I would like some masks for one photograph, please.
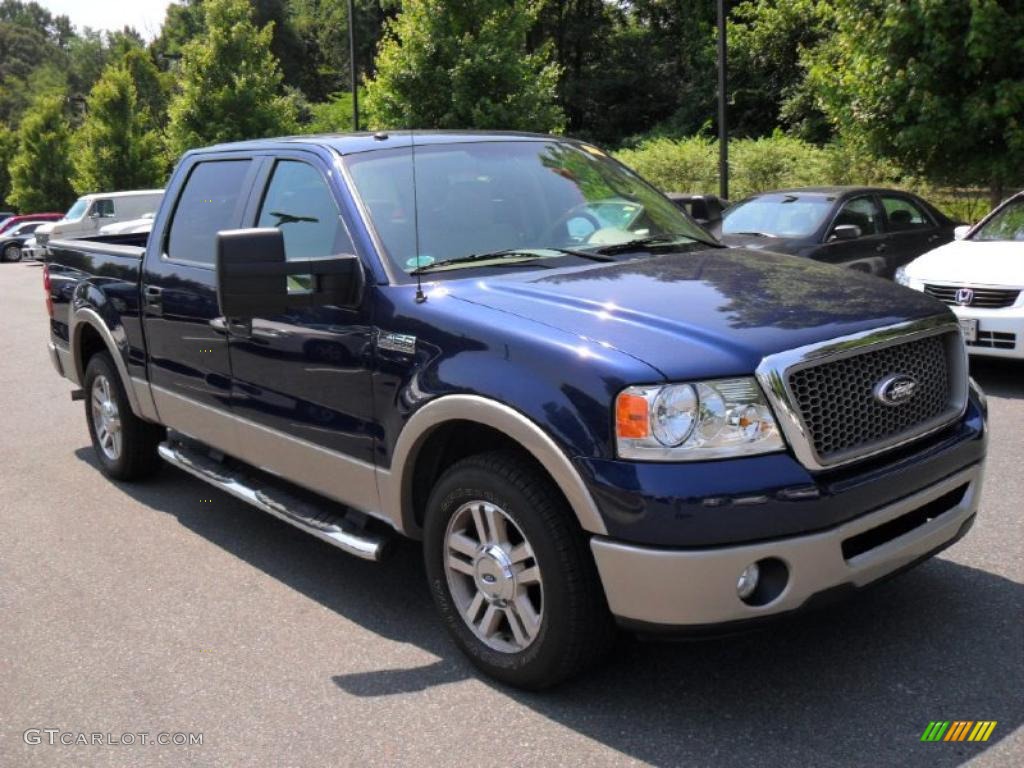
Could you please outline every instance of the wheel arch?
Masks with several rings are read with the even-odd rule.
[[[421,534],[421,520],[424,468],[443,459],[423,450],[450,436],[445,431],[456,431],[463,440],[462,450],[476,441],[494,440],[488,447],[514,447],[529,457],[546,473],[559,489],[585,532],[606,535],[607,529],[590,493],[569,457],[537,423],[506,404],[477,395],[448,395],[437,398],[421,408],[409,419],[396,442],[390,470],[377,470],[381,503],[400,531],[417,539]],[[459,455],[468,455],[474,451],[459,450]]]
[[[121,346],[108,325],[96,311],[89,307],[80,307],[72,312],[68,336],[75,384],[84,385],[86,368],[91,357],[100,352],[108,352],[113,360],[117,372],[128,398],[133,413],[140,418],[150,421],[156,421],[155,406],[146,409],[146,403],[140,396],[140,388],[128,372]],[[145,390],[143,394],[148,396],[148,384],[143,383]]]

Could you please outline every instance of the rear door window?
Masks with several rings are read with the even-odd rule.
[[[889,231],[906,231],[933,227],[934,225],[929,216],[915,203],[908,198],[897,196],[882,196],[881,201],[885,210]]]
[[[171,260],[213,265],[216,252],[216,235],[219,231],[237,226],[240,201],[243,197],[244,185],[251,164],[251,160],[219,160],[199,163],[193,168],[177,201],[167,238],[166,255]]]

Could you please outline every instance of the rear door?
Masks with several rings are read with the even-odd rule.
[[[309,288],[309,276],[289,277],[289,290],[296,295],[296,306],[283,314],[254,317],[249,325],[233,324],[230,330],[230,353],[234,384],[232,402],[240,438],[241,458],[366,512],[379,510],[373,466],[375,437],[371,383],[374,339],[369,301],[354,310],[335,306],[301,307],[302,294]],[[245,226],[280,228],[288,261],[355,253],[341,206],[329,179],[334,172],[324,158],[313,152],[284,152],[267,161],[264,180],[246,216]]]
[[[234,447],[233,431],[225,416],[230,407],[231,377],[227,339],[216,296],[215,251],[217,231],[239,227],[260,164],[250,156],[199,156],[177,174],[173,189],[167,190],[172,203],[162,208],[155,223],[146,256],[141,287],[144,311],[149,377],[160,418],[165,424],[228,452]]]
[[[943,234],[937,223],[926,209],[908,196],[895,193],[883,193],[878,196],[884,213],[887,236],[893,255],[893,269],[906,264],[942,243]]]

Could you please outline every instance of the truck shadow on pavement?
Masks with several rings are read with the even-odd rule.
[[[970,373],[989,396],[1017,399],[1024,399],[1024,361],[1005,359],[998,359],[972,358],[970,362]]]
[[[220,504],[196,506],[196,496],[218,492],[169,466],[153,482],[116,486],[143,505],[175,516],[183,526],[338,614],[389,640],[416,645],[441,659],[425,666],[332,676],[340,692],[359,697],[383,697],[412,693],[473,678],[553,721],[635,759],[658,765],[874,765],[955,766],[993,748],[1022,724],[1021,692],[1024,682],[1023,585],[984,571],[938,558],[833,608],[796,617],[751,634],[681,643],[647,643],[624,639],[609,663],[555,690],[533,694],[505,688],[479,675],[451,643],[435,615],[417,544],[400,541],[391,559],[379,565],[355,559],[225,495]],[[920,743],[921,736],[930,720],[998,720],[988,743]],[[90,447],[76,450],[78,458],[96,467]]]

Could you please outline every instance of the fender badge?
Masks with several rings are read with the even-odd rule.
[[[397,333],[385,333],[381,331],[378,334],[378,348],[387,351],[411,355],[415,353],[416,349],[416,336]]]

